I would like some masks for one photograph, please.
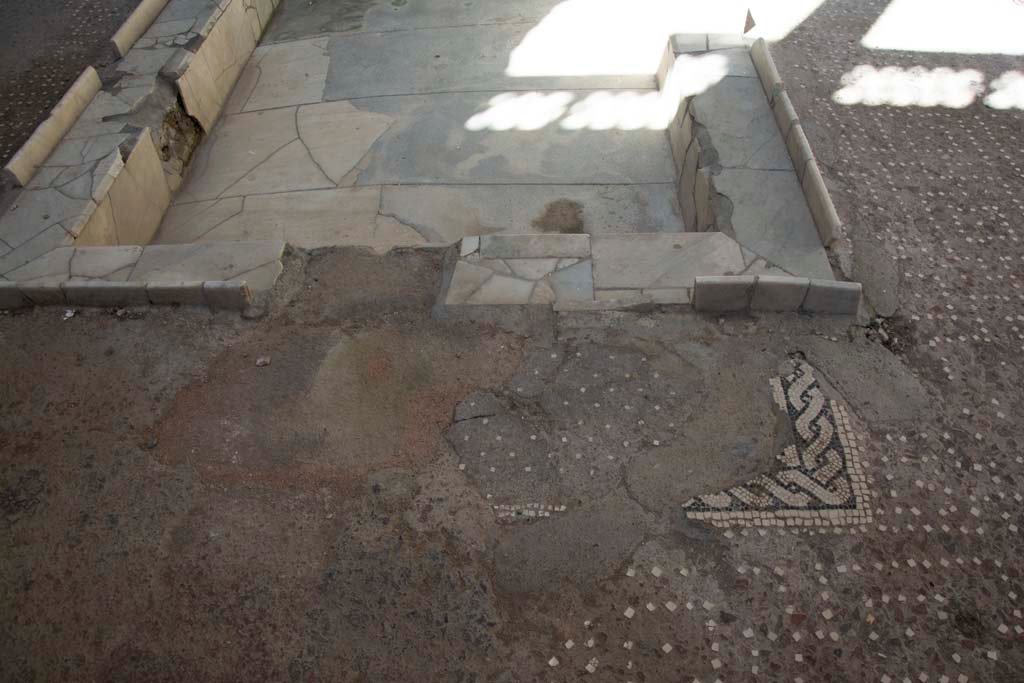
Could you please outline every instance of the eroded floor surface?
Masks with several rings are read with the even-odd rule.
[[[990,89],[1021,61],[999,56],[871,51],[860,42],[889,3],[881,0],[831,0],[804,19],[773,51],[853,241],[854,271],[878,317],[855,324],[794,316],[704,318],[667,307],[634,312],[557,314],[537,306],[438,310],[437,288],[446,255],[432,249],[388,253],[339,249],[291,252],[263,319],[180,309],[76,312],[42,308],[0,317],[0,680],[686,681],[1016,682],[1024,670],[1021,407],[1021,110],[979,94],[958,104],[884,100],[893,93],[860,76],[864,63],[910,74],[971,68]],[[462,4],[427,15],[411,6],[286,0],[266,46],[335,38],[391,16],[423,17],[424,29],[451,26],[483,9]],[[345,100],[300,99],[268,136],[301,160],[303,130],[330,116],[360,118],[367,130],[424,104],[425,92]],[[343,158],[324,159],[304,177],[313,186],[277,214],[310,210],[333,193],[368,193],[367,206],[386,200],[394,168],[430,174],[430,160],[380,156],[360,169],[386,184],[358,187],[346,159],[364,156],[356,140]],[[267,180],[241,165],[223,173],[222,195],[194,201],[195,211],[255,202]],[[543,209],[560,191],[529,200],[528,186],[494,214],[573,224],[576,212]],[[387,218],[428,204],[405,185],[373,225],[398,230]],[[434,211],[487,188],[452,185]],[[514,24],[519,10],[506,9],[490,22]]]
[[[41,309],[2,319],[2,395],[3,613],[1,671],[5,679],[96,678],[111,680],[253,679],[554,681],[729,680],[758,674],[771,680],[825,680],[821,673],[842,670],[842,680],[878,680],[886,671],[967,672],[972,680],[1001,680],[1022,664],[1014,642],[1022,622],[1009,593],[1016,589],[1016,559],[1003,553],[1016,529],[988,518],[1017,505],[1004,480],[972,483],[968,502],[956,468],[915,469],[925,457],[944,459],[942,441],[914,440],[915,467],[905,464],[910,445],[891,433],[937,417],[934,391],[863,329],[795,316],[718,320],[663,311],[561,315],[534,308],[478,307],[470,319],[438,317],[431,285],[442,267],[443,251],[418,249],[381,255],[351,249],[292,255],[266,317],[256,322],[186,310],[153,310],[141,316],[85,311],[65,321],[60,311]],[[895,493],[893,477],[921,477]]]

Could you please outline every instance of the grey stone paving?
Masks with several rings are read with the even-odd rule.
[[[503,232],[583,230],[590,234],[637,232],[677,232],[681,223],[673,184],[593,185],[552,185],[508,185],[384,186],[381,213],[441,235],[444,241],[454,241],[463,235]],[[567,210],[572,203],[579,205],[580,219]]]
[[[568,129],[558,125],[563,105],[555,103],[556,121],[516,117],[503,122],[500,110],[495,114],[495,93],[461,93],[457,94],[370,98],[352,103],[361,112],[389,117],[393,122],[380,138],[358,177],[357,184],[466,184],[544,183],[621,184],[668,183],[674,180],[673,166],[664,130]],[[556,98],[557,94],[540,94],[541,98]],[[515,99],[524,95],[513,93],[507,96]],[[529,117],[537,115],[531,106]]]
[[[832,272],[795,174],[792,170],[776,171],[763,171],[744,169],[725,169],[714,177],[715,189],[730,198],[732,208],[731,223],[738,241],[745,247],[792,274],[832,280]]]
[[[725,168],[744,168],[760,170],[793,170],[785,145],[759,81],[756,77],[726,77],[695,98],[692,105],[697,122],[705,126],[712,140],[716,157],[714,162]]]
[[[509,57],[533,28],[533,24],[517,24],[451,28],[427,29],[381,33],[364,33],[334,37],[329,45],[330,63],[324,96],[328,101],[379,96],[442,92],[485,91],[508,92],[538,90],[635,89],[654,89],[653,75],[517,76],[508,74]]]
[[[551,14],[554,2],[509,7],[496,3],[351,3],[283,4],[241,76],[216,129],[199,150],[191,172],[155,240],[164,243],[270,238],[287,240],[302,247],[361,244],[383,251],[392,246],[453,243],[464,236],[504,232],[558,232],[617,233],[679,231],[682,226],[672,188],[675,176],[664,132],[664,109],[654,89],[653,73],[667,29],[644,27],[651,41],[614,42],[591,71],[568,62],[577,48],[567,45],[547,61],[541,58],[560,35],[578,43],[579,37],[564,24],[576,12]]]
[[[536,22],[558,4],[553,0],[528,0],[516,3],[466,2],[462,0],[440,0],[433,2],[376,2],[369,0],[283,0],[267,36],[267,42],[283,42],[320,34],[365,31],[387,31],[442,27]]]
[[[593,238],[592,244],[595,272],[595,287],[605,289],[693,288],[694,277],[702,275],[737,275],[743,273],[745,266],[738,243],[722,233],[686,233],[673,235],[655,235],[603,236]]]

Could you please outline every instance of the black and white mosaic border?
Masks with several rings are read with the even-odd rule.
[[[824,396],[809,364],[800,363],[792,374],[772,379],[773,397],[779,407],[787,412],[796,431],[797,443],[786,448],[777,457],[786,467],[771,475],[762,475],[747,483],[719,493],[699,496],[682,504],[687,518],[707,521],[716,526],[815,527],[866,525],[871,522],[870,493],[860,459],[862,452],[845,406]]]

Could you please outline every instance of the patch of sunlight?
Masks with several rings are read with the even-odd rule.
[[[995,109],[1019,109],[1024,110],[1024,71],[1006,71],[990,83],[990,93],[984,98],[984,104]]]
[[[668,102],[678,102],[679,98],[692,96],[702,93],[723,79],[728,71],[728,62],[722,55],[713,53],[701,55],[682,54],[678,55],[663,87],[663,95]]]
[[[879,68],[868,65],[859,65],[841,78],[842,88],[833,94],[832,99],[837,103],[847,105],[860,104],[874,106],[878,105],[965,108],[983,91],[984,77],[980,71],[969,69],[958,71],[947,68],[928,69],[923,67],[906,68],[891,66]]]
[[[567,115],[561,123],[561,127],[568,130],[607,130],[611,129],[624,130],[665,130],[672,119],[676,110],[668,106],[659,92],[600,91],[590,94],[572,106]]]
[[[524,93],[504,93],[490,99],[488,109],[472,116],[465,124],[465,128],[471,131],[492,130],[497,131],[518,130],[529,131],[538,130],[558,120],[565,112],[569,104],[574,98],[572,94],[567,92],[528,92]]]
[[[875,49],[972,54],[993,54],[1024,55],[1024,4],[1013,0],[892,0],[862,40],[863,47]]]
[[[696,56],[680,55],[663,91],[602,90],[583,93],[531,91],[499,94],[491,98],[486,109],[471,116],[465,123],[465,129],[472,131],[535,131],[556,123],[564,130],[666,130],[676,114],[680,99],[703,92],[723,78],[727,70],[726,58],[714,54]]]
[[[675,33],[741,33],[749,2],[730,0],[700,3],[682,0],[565,0],[553,8],[523,39],[511,52],[505,74],[514,77],[649,75],[655,73],[669,36]],[[819,4],[823,0],[791,0],[797,4],[812,2]]]

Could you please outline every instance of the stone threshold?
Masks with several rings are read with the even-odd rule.
[[[567,234],[527,234],[468,237],[461,241],[454,264],[446,274],[441,299],[447,307],[490,305],[551,305],[556,311],[620,310],[655,304],[692,305],[696,310],[720,313],[746,311],[819,313],[855,316],[860,305],[860,284],[773,274],[758,270],[758,265],[731,237],[719,232],[697,233],[645,233],[610,235]]]
[[[694,280],[700,274],[742,273],[747,267],[743,253],[735,241],[719,233],[633,233],[606,235],[572,234],[507,234],[465,238],[460,242],[458,256],[446,280],[442,299],[447,306],[478,305],[551,305],[558,309],[610,309],[646,303],[689,304]]]
[[[280,240],[227,243],[101,247],[64,247],[56,249],[0,279],[0,309],[13,309],[31,305],[122,306],[179,304],[184,305],[204,305],[214,309],[244,310],[254,295],[270,290],[283,270],[282,259],[285,243]]]

